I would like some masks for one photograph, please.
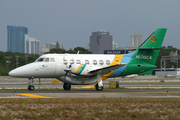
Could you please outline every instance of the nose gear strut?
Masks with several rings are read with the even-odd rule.
[[[34,77],[30,77],[32,78],[29,78],[29,84],[28,89],[29,91],[33,91],[35,89],[34,85],[31,84],[34,82]]]

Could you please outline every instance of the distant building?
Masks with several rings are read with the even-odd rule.
[[[118,43],[114,43],[114,41],[112,41],[112,48],[113,46],[112,50],[114,50],[118,48]]]
[[[130,43],[131,46],[134,47],[138,48],[142,43],[142,34],[136,33],[135,34],[131,34]]]
[[[25,53],[30,54],[40,54],[40,40],[38,40],[34,38],[28,37],[27,33],[26,35],[25,33]]]
[[[104,50],[112,50],[112,36],[108,33],[110,32],[101,31],[97,31],[99,32],[92,32],[92,36],[90,36],[90,51],[94,54],[103,54],[104,52]]]
[[[104,50],[104,54],[126,54],[126,50]]]
[[[40,55],[42,55],[50,51],[50,49],[48,48],[44,45],[40,47]]]
[[[138,48],[136,47],[129,46],[125,47],[119,47],[114,50],[125,50],[125,54],[130,53],[136,50]]]
[[[53,48],[56,48],[56,43],[51,43],[51,42],[45,45],[48,49],[49,47],[49,50]]]
[[[28,28],[21,26],[7,26],[7,51],[15,52],[24,53],[25,53],[25,34],[28,34]]]
[[[90,43],[88,43],[87,46],[83,47],[86,49],[90,51]]]

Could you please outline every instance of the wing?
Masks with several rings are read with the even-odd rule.
[[[96,69],[92,70],[89,71],[90,74],[97,74],[97,72],[100,72],[106,74],[119,68],[126,65],[127,64],[116,64],[118,65],[114,65],[106,67]]]

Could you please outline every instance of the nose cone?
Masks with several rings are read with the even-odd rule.
[[[13,77],[17,76],[16,70],[13,70],[9,72],[9,76],[13,76]]]
[[[34,72],[31,70],[33,70],[31,66],[34,64],[27,64],[29,65],[25,65],[21,67],[15,69],[9,72],[9,76],[16,77],[26,77],[33,76],[30,74]]]

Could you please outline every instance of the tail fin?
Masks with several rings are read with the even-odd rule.
[[[155,66],[158,55],[164,38],[167,28],[159,28],[155,30],[145,41],[134,53],[132,56],[130,61],[126,68],[129,69],[129,73],[127,74],[134,73],[132,72],[137,71],[137,73],[141,73],[145,72],[149,74],[151,73],[152,75],[152,70],[157,67]]]
[[[141,49],[160,49],[165,35],[166,33],[167,28],[159,28],[157,29],[146,39],[144,43],[142,43],[142,45],[138,48]]]

